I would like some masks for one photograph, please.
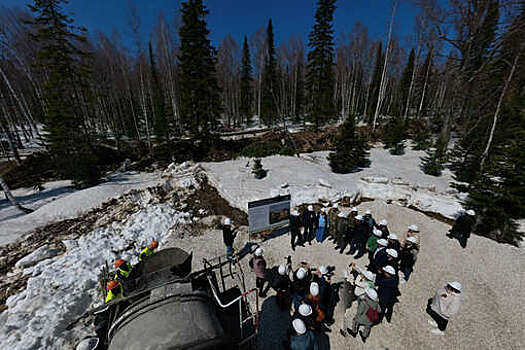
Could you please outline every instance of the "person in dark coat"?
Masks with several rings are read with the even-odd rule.
[[[398,236],[394,233],[390,233],[388,237],[389,246],[387,247],[396,250],[399,254],[401,250],[401,245]]]
[[[250,266],[253,270],[256,276],[256,286],[259,290],[259,295],[264,298],[271,286],[270,282],[268,279],[268,275],[266,266],[267,266],[266,262],[263,256],[263,249],[259,247],[255,250],[254,255],[249,263]],[[266,286],[265,285],[266,282],[268,282]]]
[[[378,228],[382,233],[381,238],[386,239],[387,239],[389,234],[390,234],[389,230],[387,226],[388,224],[387,220],[383,220],[385,219],[381,220],[377,226],[377,230]]]
[[[372,212],[369,210],[368,209],[365,213],[364,218],[364,222],[368,224],[369,230],[368,236],[372,235],[373,234],[373,230],[377,225],[373,217],[372,216]]]
[[[347,240],[348,221],[344,212],[339,212],[336,219],[336,224],[330,226],[336,226],[336,231],[335,236],[337,245],[336,245],[335,249],[338,249],[340,253],[344,253],[343,252],[346,247],[347,243]]]
[[[394,267],[387,265],[382,270],[382,274],[377,274],[375,283],[378,288],[378,294],[381,311],[381,320],[384,316],[390,324],[393,311],[393,306],[397,300],[398,290],[398,279]]]
[[[475,211],[471,209],[465,212],[457,218],[453,226],[447,235],[450,238],[457,238],[459,242],[462,247],[466,248],[468,239],[474,227],[475,223]]]
[[[329,218],[329,220],[328,220],[330,224],[328,230],[328,236],[329,240],[330,238],[334,240],[334,242],[337,242],[336,237],[336,233],[337,229],[336,225],[337,219],[339,212],[339,207],[338,203],[334,203],[330,209],[328,214]]]
[[[302,227],[301,218],[299,212],[295,209],[291,211],[290,220],[291,245],[292,249],[292,250],[296,251],[295,250],[296,245],[303,245],[303,237],[301,236],[300,229]]]
[[[287,273],[286,265],[282,264],[278,268],[278,273],[272,281],[272,287],[276,292],[276,298],[278,306],[282,310],[289,310],[291,301],[291,281]]]
[[[368,224],[364,222],[364,218],[360,215],[356,215],[356,225],[354,233],[353,233],[351,249],[349,253],[352,255],[357,251],[357,255],[353,258],[358,259],[364,255],[366,251],[365,246],[367,241],[369,237],[369,232],[370,232]]]
[[[289,346],[288,343],[285,347],[286,349],[295,350],[318,350],[318,345],[315,334],[314,332],[308,329],[304,322],[299,318],[297,318],[292,321],[292,328],[289,333]]]
[[[311,242],[314,238],[316,227],[317,220],[316,219],[316,214],[312,205],[309,205],[307,209],[303,212],[302,223],[304,226],[304,242],[308,242],[311,246]]]
[[[231,220],[228,218],[226,218],[223,225],[221,226],[223,234],[223,241],[226,247],[226,252],[228,260],[232,257],[233,251],[233,246],[234,240],[236,236],[236,232],[237,228],[236,228],[232,230],[231,225]]]
[[[299,268],[294,272],[292,284],[292,298],[296,310],[303,301],[309,288],[310,283],[312,279],[312,275],[310,271],[309,266],[305,264],[301,264]]]
[[[417,256],[419,251],[417,245],[417,238],[413,237],[407,237],[405,244],[401,251],[400,268],[404,275],[404,279],[400,283],[406,283],[409,279],[410,276],[413,271],[413,268],[417,259]]]
[[[388,261],[388,259],[386,251],[388,245],[388,241],[384,239],[380,239],[376,242],[378,243],[378,247],[374,253],[368,269],[372,272],[375,273],[381,273],[381,268],[387,265]]]

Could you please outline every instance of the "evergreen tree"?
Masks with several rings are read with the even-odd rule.
[[[277,116],[277,98],[278,94],[277,69],[274,40],[273,27],[271,18],[268,23],[266,39],[267,41],[267,49],[262,77],[262,90],[261,117],[264,122],[268,125],[273,125]]]
[[[348,173],[357,171],[364,167],[368,167],[370,165],[367,141],[356,130],[354,118],[350,117],[347,117],[342,125],[341,131],[337,136],[335,142],[335,151],[329,154],[328,159],[333,172],[338,173]]]
[[[309,46],[312,50],[308,53],[307,74],[308,98],[310,105],[311,118],[316,128],[335,117],[334,93],[335,75],[333,67],[334,58],[333,25],[333,15],[336,8],[335,4],[337,0],[318,0],[315,16],[315,23],[313,29],[309,35]]]
[[[254,163],[252,168],[252,172],[254,175],[256,179],[261,179],[265,177],[266,176],[266,172],[263,168],[261,161],[261,159],[254,159]]]
[[[373,74],[369,91],[368,110],[364,112],[368,113],[368,115],[369,123],[373,117],[379,96],[380,85],[383,66],[384,58],[382,51],[382,42],[379,42],[376,55],[376,59],[375,68]]]
[[[405,145],[404,141],[406,138],[406,124],[402,116],[398,116],[391,119],[384,128],[383,135],[383,139],[384,147],[390,150],[391,155],[400,155],[404,154]]]
[[[240,113],[246,122],[246,125],[250,125],[252,116],[253,115],[252,106],[253,93],[252,88],[252,69],[250,57],[250,53],[247,38],[245,35],[243,45],[243,50],[241,67],[240,94]]]
[[[422,169],[425,174],[435,176],[441,176],[442,171],[444,168],[441,162],[441,156],[438,149],[434,147],[430,147],[426,152],[426,156],[422,158]]]
[[[304,121],[304,111],[305,97],[304,74],[304,65],[303,56],[299,54],[297,61],[297,70],[296,72],[297,76],[296,78],[297,80],[295,92],[295,120],[298,122],[302,120]]]
[[[87,63],[90,59],[89,54],[80,49],[86,40],[82,29],[73,26],[73,20],[63,13],[63,5],[67,4],[68,0],[35,0],[33,5],[29,6],[35,17],[30,24],[34,26],[36,32],[29,37],[38,43],[37,65],[47,76],[47,80],[43,88],[43,92],[46,105],[43,118],[46,143],[46,147],[54,161],[58,173],[65,178],[71,178],[76,186],[87,186],[99,182],[100,174],[97,163],[97,158],[92,148],[86,126],[82,106],[89,110],[85,104],[89,99],[89,82],[91,78],[91,73]],[[85,96],[82,102],[80,95]],[[74,29],[81,33],[73,32]]]
[[[203,4],[203,0],[188,0],[181,3],[181,12],[182,24],[179,29],[180,47],[179,58],[180,112],[182,121],[194,135],[206,136],[211,129],[216,127],[222,108],[220,100],[220,92],[216,75],[216,51],[211,44],[208,38],[209,32],[205,18],[209,12]]]
[[[149,43],[149,51],[151,72],[152,82],[152,98],[153,120],[153,129],[154,133],[159,140],[167,139],[169,134],[167,118],[166,117],[165,104],[164,97],[158,74],[154,57],[152,49],[151,40]]]
[[[406,105],[410,87],[411,82],[414,68],[415,57],[415,53],[413,47],[409,55],[407,64],[402,74],[399,86],[400,92],[399,110],[404,111]]]

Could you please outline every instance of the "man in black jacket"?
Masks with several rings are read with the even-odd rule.
[[[393,312],[393,307],[397,299],[398,284],[398,280],[396,272],[393,266],[388,265],[382,269],[382,274],[377,274],[375,283],[378,288],[377,295],[378,293],[380,307],[381,311],[381,321],[384,315],[388,321],[390,323]]]
[[[357,249],[357,255],[353,258],[358,259],[364,255],[366,251],[365,248],[366,243],[369,237],[369,225],[365,222],[363,217],[360,215],[356,215],[356,221],[355,232],[353,233],[352,242],[350,253],[351,256]]]
[[[231,220],[228,218],[226,218],[223,225],[221,226],[223,233],[223,241],[226,247],[227,258],[229,259],[232,258],[233,250],[233,246],[234,240],[236,236],[236,228],[232,230],[231,225]]]
[[[291,240],[291,244],[292,250],[296,251],[295,250],[295,246],[298,245],[303,245],[304,239],[301,235],[300,231],[300,227],[302,227],[301,218],[299,212],[295,209],[291,211],[290,220],[290,226]]]
[[[307,209],[303,212],[302,223],[304,226],[304,231],[303,235],[304,239],[304,242],[308,242],[311,246],[311,241],[314,239],[317,220],[316,219],[316,214],[312,205],[309,205]]]
[[[469,238],[475,223],[475,211],[471,209],[465,212],[457,218],[453,226],[447,235],[450,238],[457,238],[460,244],[464,248],[466,248],[468,238]]]

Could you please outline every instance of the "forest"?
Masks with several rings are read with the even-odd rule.
[[[359,23],[352,24],[344,31],[336,33],[332,25],[337,0],[318,0],[307,43],[297,35],[276,43],[271,17],[254,33],[246,33],[241,43],[228,34],[215,49],[209,38],[210,30],[206,21],[209,12],[202,0],[184,0],[179,8],[164,9],[175,17],[160,13],[147,42],[140,37],[141,20],[132,0],[126,10],[134,47],[124,45],[123,34],[116,31],[111,35],[78,26],[65,9],[68,0],[35,0],[26,7],[0,8],[0,129],[2,152],[15,168],[29,164],[58,178],[74,179],[79,186],[88,186],[99,182],[105,166],[114,161],[106,154],[108,149],[119,151],[119,158],[146,156],[153,160],[160,155],[174,156],[192,146],[202,150],[221,147],[220,134],[252,128],[276,128],[285,134],[291,125],[321,133],[327,127],[344,124],[335,139],[330,160],[334,172],[356,171],[367,165],[366,152],[372,143],[381,141],[393,155],[402,154],[410,139],[414,148],[427,151],[420,168],[426,173],[438,177],[445,166],[453,170],[458,190],[469,194],[464,204],[482,215],[477,231],[498,241],[516,244],[518,236],[516,220],[525,218],[525,12],[525,2],[516,0],[448,0],[445,5],[438,0],[411,0],[418,8],[412,38],[402,38],[394,31],[399,0],[390,0],[391,16],[385,26],[385,37],[370,37],[367,27]],[[39,145],[44,152],[25,157],[24,150],[29,143]]]

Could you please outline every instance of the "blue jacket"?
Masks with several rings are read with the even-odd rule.
[[[293,350],[318,350],[318,345],[314,334],[312,331],[308,331],[304,334],[300,335],[295,334],[290,337],[290,348]]]

